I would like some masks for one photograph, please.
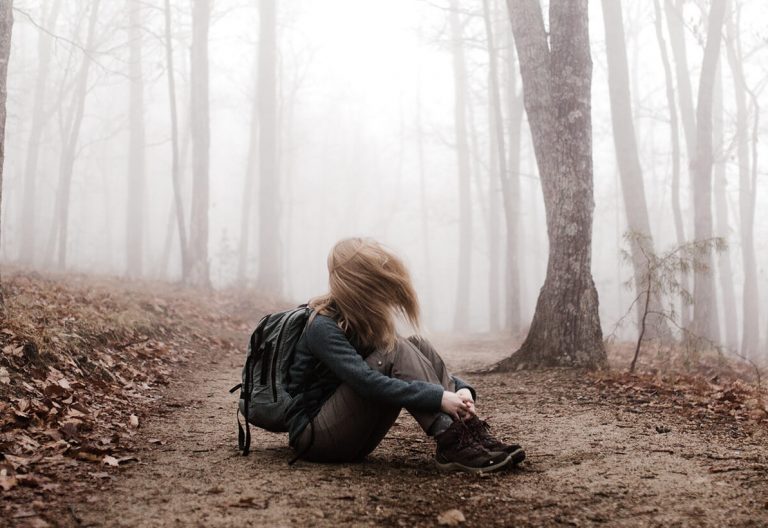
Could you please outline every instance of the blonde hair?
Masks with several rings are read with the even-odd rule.
[[[330,252],[327,261],[329,276],[329,293],[311,300],[309,304],[317,313],[334,318],[348,337],[354,336],[358,345],[365,347],[393,349],[397,338],[395,322],[396,315],[401,315],[417,329],[420,317],[418,297],[413,286],[409,272],[400,258],[374,240],[366,238],[348,238],[337,242]]]

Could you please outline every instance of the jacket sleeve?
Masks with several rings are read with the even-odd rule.
[[[474,401],[477,402],[477,397],[476,390],[464,380],[456,376],[451,375],[455,385],[455,390],[458,391],[464,388],[468,389],[471,393]]]
[[[352,345],[333,319],[318,315],[306,329],[306,338],[309,350],[315,357],[321,361],[343,382],[349,384],[354,391],[364,398],[417,411],[436,412],[440,410],[444,388],[440,385],[422,381],[406,381],[387,376],[371,368]]]

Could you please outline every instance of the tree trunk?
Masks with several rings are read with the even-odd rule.
[[[255,198],[254,193],[254,182],[258,176],[257,171],[259,140],[259,91],[255,89],[251,112],[250,132],[244,181],[241,212],[241,225],[240,246],[238,250],[238,262],[237,277],[240,282],[246,281],[249,268],[249,254],[251,233],[250,231],[253,217],[251,205]],[[254,82],[258,84],[258,74],[259,54],[258,51],[255,55],[254,68]]]
[[[451,0],[449,21],[451,34],[454,84],[454,120],[458,173],[459,218],[458,225],[459,242],[457,260],[458,264],[457,291],[453,327],[455,331],[462,332],[468,330],[469,315],[471,258],[472,254],[471,241],[472,228],[471,207],[471,181],[466,109],[467,87],[467,79],[462,24],[459,15],[459,7],[458,0]]]
[[[192,165],[193,191],[190,214],[189,265],[189,274],[187,279],[190,284],[202,287],[210,287],[208,251],[209,209],[210,121],[209,110],[209,77],[208,38],[210,22],[211,0],[193,0],[191,58],[190,63],[191,103]]]
[[[258,82],[259,144],[259,263],[257,286],[261,291],[280,296],[283,290],[281,230],[281,202],[278,160],[277,85],[277,72],[276,57],[277,53],[276,0],[259,0],[260,12],[260,24],[258,60],[259,77]]]
[[[653,250],[654,245],[650,226],[643,180],[643,173],[639,157],[631,105],[630,86],[621,0],[602,0],[603,14],[605,31],[611,113],[614,142],[628,227],[631,232],[647,237],[647,249]],[[633,239],[630,249],[636,289],[636,294],[641,295],[641,286],[646,282],[647,266],[639,240]],[[659,316],[652,314],[646,318],[645,335],[649,338],[668,336],[670,332],[666,320]],[[660,312],[660,299],[652,294],[650,301],[651,312]],[[637,303],[637,317],[638,329],[644,314],[642,303]]]
[[[488,82],[489,116],[489,143],[490,147],[489,180],[489,259],[490,263],[489,274],[489,315],[491,332],[498,332],[500,323],[499,294],[500,287],[499,266],[499,253],[498,249],[499,239],[498,219],[499,213],[498,209],[500,190],[502,199],[507,196],[508,177],[503,113],[501,107],[501,100],[497,62],[498,53],[496,48],[489,0],[483,0],[483,12],[489,60]]]
[[[13,4],[12,0],[0,0],[0,205],[2,202],[2,188],[4,168],[5,150],[6,114],[7,86],[7,77],[10,54],[12,36],[13,16]],[[4,309],[5,305],[2,293],[0,290],[0,309]]]
[[[730,235],[728,216],[726,173],[726,164],[724,148],[724,120],[722,68],[718,67],[716,78],[714,98],[714,118],[713,125],[714,147],[714,196],[717,225],[715,230],[717,236],[729,241]],[[718,277],[722,294],[722,302],[725,337],[724,343],[729,350],[738,350],[738,327],[736,302],[731,263],[730,243],[728,249],[718,254]]]
[[[142,17],[142,2],[138,0],[128,0],[127,5],[129,20],[129,73],[130,83],[129,106],[129,150],[126,228],[126,238],[127,276],[138,277],[143,274],[143,244],[145,209],[144,199],[146,182],[145,169],[146,165],[145,158],[144,83],[142,68],[142,35],[141,31]]]
[[[727,18],[727,27],[726,50],[730,69],[732,73],[736,106],[736,137],[739,174],[739,192],[740,232],[744,279],[742,298],[743,323],[742,330],[741,352],[745,357],[756,358],[759,347],[759,297],[754,237],[754,225],[756,189],[751,175],[748,132],[747,89],[743,70],[738,25],[734,21],[737,12],[732,11]],[[754,156],[751,161],[753,170],[757,167]]]
[[[506,302],[505,325],[508,331],[514,335],[522,329],[520,270],[520,238],[522,217],[520,213],[521,209],[521,178],[520,174],[521,162],[522,127],[524,111],[523,95],[517,91],[518,73],[513,37],[509,32],[507,67],[507,100],[509,108],[508,115],[508,164],[509,184],[504,197],[505,214],[506,224],[506,265],[505,269],[506,289]]]
[[[725,11],[725,0],[712,0],[708,23],[707,40],[705,47],[699,86],[696,122],[696,153],[691,163],[694,205],[694,239],[699,240],[711,239],[713,235],[712,216],[712,178],[713,162],[712,131],[713,93],[719,55],[722,29]],[[694,307],[693,330],[694,334],[715,342],[719,342],[716,293],[714,288],[712,251],[707,251],[703,261],[707,269],[696,271],[694,275]]]
[[[188,249],[180,177],[179,144],[178,116],[174,64],[172,33],[171,26],[172,18],[171,13],[170,0],[164,0],[165,42],[167,77],[169,97],[169,105],[171,128],[172,167],[171,171],[174,201],[178,231],[181,261],[181,270],[182,280],[186,281],[189,274]]]
[[[591,108],[591,87],[592,65],[589,40],[587,0],[551,0],[549,12],[551,50],[539,0],[507,0],[520,66],[524,89],[524,99],[543,190],[550,247],[545,283],[540,293],[530,331],[520,349],[495,367],[502,370],[549,366],[600,368],[607,364],[598,311],[598,297],[591,272],[591,238],[594,203],[593,194]]]
[[[688,157],[690,160],[694,157],[696,150],[696,121],[687,55],[687,48],[685,40],[685,30],[682,18],[682,0],[664,0],[671,48],[674,60],[678,87],[678,96]]]
[[[27,144],[24,174],[24,183],[23,198],[20,217],[21,235],[21,241],[19,259],[22,264],[33,264],[35,257],[37,230],[36,224],[37,220],[36,210],[38,167],[40,149],[45,123],[48,118],[46,114],[47,100],[46,95],[52,55],[52,36],[43,31],[39,31],[37,47],[38,55],[38,65],[33,98],[33,106],[29,138]],[[60,12],[61,0],[53,0],[45,24],[48,31],[53,31]]]
[[[664,71],[667,103],[669,108],[670,126],[670,137],[672,153],[672,167],[671,202],[675,228],[676,240],[678,247],[684,245],[686,241],[680,199],[681,152],[680,143],[679,122],[672,70],[667,50],[667,46],[663,36],[662,13],[659,0],[654,0],[655,18],[655,27],[657,42],[660,50]],[[680,302],[681,326],[686,329],[690,324],[690,310],[685,296],[681,296]],[[688,290],[688,278],[683,276],[682,285]]]
[[[96,28],[101,0],[94,0],[91,7],[84,50],[88,50],[83,55],[73,95],[71,114],[65,125],[65,133],[59,163],[59,184],[50,240],[49,245],[49,257],[53,257],[53,251],[58,247],[57,260],[57,267],[63,270],[66,266],[69,213],[71,186],[79,139],[88,91],[88,82],[90,67],[92,60],[91,54],[95,51],[95,40]]]

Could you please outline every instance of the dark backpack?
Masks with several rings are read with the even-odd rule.
[[[237,421],[238,425],[238,446],[243,455],[248,455],[250,446],[250,431],[249,424],[274,432],[287,432],[286,413],[293,399],[286,389],[289,379],[289,370],[293,360],[295,347],[309,320],[312,310],[306,304],[293,309],[266,315],[260,321],[251,336],[245,363],[242,373],[242,383],[232,388],[230,394],[240,388],[240,396]],[[245,418],[245,430],[240,422],[239,414]]]

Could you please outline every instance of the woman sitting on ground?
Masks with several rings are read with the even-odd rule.
[[[309,302],[314,311],[302,336],[296,346],[288,390],[294,398],[289,412],[290,444],[297,452],[297,457],[316,462],[347,462],[361,460],[377,447],[404,407],[412,414],[426,434],[435,438],[437,446],[435,461],[439,469],[473,472],[492,471],[524,460],[525,454],[520,446],[504,444],[489,434],[487,424],[476,416],[475,390],[465,382],[449,373],[442,359],[428,341],[415,335],[407,339],[397,336],[395,328],[396,315],[401,314],[417,329],[419,321],[419,303],[407,269],[399,258],[373,240],[354,238],[338,242],[328,256],[330,292]]]

